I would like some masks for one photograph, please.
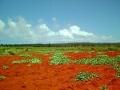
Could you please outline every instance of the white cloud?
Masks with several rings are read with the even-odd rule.
[[[5,24],[1,19],[0,22],[0,31],[2,31],[4,29],[5,25]]]
[[[24,18],[20,17],[19,17],[16,23],[17,23],[17,25],[18,29],[22,31],[23,29],[23,31],[30,30],[32,26],[31,24],[27,22]]]
[[[113,38],[112,37],[111,34],[110,36],[102,36],[100,37],[104,40]]]
[[[60,30],[58,31],[58,35],[60,35],[66,38],[68,38],[73,39],[73,35],[72,34],[69,30],[65,29]]]
[[[72,34],[81,36],[85,37],[94,36],[94,34],[92,33],[81,30],[79,26],[75,25],[71,26],[70,27],[70,31]]]
[[[8,28],[11,30],[16,30],[17,29],[16,22],[15,22],[10,19],[9,21],[8,19]]]
[[[0,40],[3,40],[7,38],[9,40],[13,40],[10,42],[13,43],[12,41],[14,41],[14,43],[20,42],[23,43],[23,42],[26,43],[53,43],[60,42],[58,43],[63,42],[99,42],[104,40],[105,41],[110,41],[112,38],[112,36],[108,36],[102,35],[103,36],[98,36],[91,32],[88,32],[84,30],[81,30],[80,26],[76,25],[69,25],[68,28],[64,28],[64,27],[60,29],[54,30],[48,27],[49,26],[45,23],[39,23],[36,25],[34,25],[34,26],[24,19],[25,18],[20,17],[16,20],[9,19],[8,22],[8,24],[6,24],[7,25],[6,28],[5,28],[5,24],[2,20],[0,20],[0,30],[1,30],[5,31],[4,32],[0,32],[0,36],[1,38]],[[2,30],[5,29],[4,28],[7,30]],[[7,40],[6,42],[8,42]]]
[[[41,32],[49,32],[50,30],[46,24],[41,24],[39,25],[38,26],[38,30]]]
[[[34,31],[34,32],[36,35],[37,36],[40,38],[44,38],[42,37],[46,38],[55,34],[56,33],[49,29],[49,27],[45,24],[40,24],[38,25],[37,25]]]
[[[79,34],[80,32],[80,27],[79,27],[75,25],[71,26],[70,25],[70,29],[71,33],[75,34]]]

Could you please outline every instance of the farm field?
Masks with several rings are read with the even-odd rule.
[[[23,47],[16,47],[18,46],[10,47],[12,46],[7,47],[1,46],[0,49],[0,90],[119,90],[120,88],[120,52],[119,47],[110,47],[112,48],[96,46],[98,47],[88,47],[90,46],[82,47],[27,47],[29,46]]]
[[[120,0],[0,0],[0,90],[120,90]]]

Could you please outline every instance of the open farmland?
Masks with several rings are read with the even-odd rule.
[[[86,46],[88,45],[76,46],[59,46],[55,47],[54,45],[50,47],[26,46],[1,46],[0,49],[0,90],[119,90],[120,86],[120,49],[118,44],[118,46],[114,45],[109,46],[105,45],[99,45],[91,46],[93,45]]]
[[[0,90],[120,90],[120,0],[0,0]]]

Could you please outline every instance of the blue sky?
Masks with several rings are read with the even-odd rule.
[[[120,42],[120,0],[0,0],[0,43],[48,43],[67,42]]]

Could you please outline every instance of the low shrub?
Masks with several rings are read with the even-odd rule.
[[[0,80],[4,80],[6,77],[7,76],[1,75],[0,76]]]
[[[104,85],[100,87],[100,90],[108,90],[107,85]]]
[[[10,67],[7,65],[3,65],[2,68],[4,70],[8,69]]]
[[[34,58],[30,59],[18,60],[12,61],[13,64],[26,64],[30,63],[33,64],[37,64],[41,63],[41,60],[37,58]]]
[[[120,56],[114,57],[110,58],[112,57],[104,56],[98,56],[100,57],[93,58],[89,58],[77,60],[73,63],[80,64],[84,64],[97,65],[106,65],[107,64],[112,66],[116,71],[116,76],[119,77],[120,77],[120,63],[119,65],[120,61]]]
[[[76,75],[76,80],[79,81],[79,80],[82,81],[87,81],[92,79],[98,77],[98,75],[94,73],[90,72],[81,72]]]
[[[119,56],[112,58],[111,58],[107,56],[98,56],[100,57],[92,58],[85,58],[78,60],[77,60],[73,63],[80,64],[84,64],[97,65],[104,65],[108,64],[113,65],[115,63],[120,62],[120,56]]]
[[[52,57],[50,63],[53,64],[68,64],[70,60],[66,57],[60,52],[56,52]]]
[[[31,55],[26,53],[23,53],[18,56],[25,57],[31,57]]]

